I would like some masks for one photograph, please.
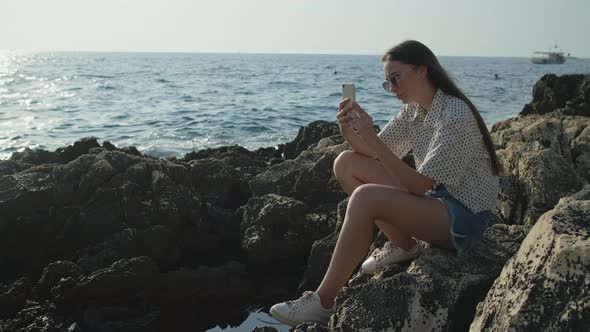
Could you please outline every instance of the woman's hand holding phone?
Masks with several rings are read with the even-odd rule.
[[[340,102],[337,117],[340,130],[343,136],[350,145],[352,149],[356,152],[370,157],[375,159],[375,152],[367,145],[366,138],[370,137],[370,130],[375,135],[372,123],[372,118],[368,116],[356,101],[356,94],[354,84],[342,84],[342,102]]]
[[[344,100],[340,102],[337,117],[338,122],[341,128],[348,128],[352,129],[351,118],[349,114],[352,108],[351,105],[351,101],[348,99],[344,99]]]
[[[368,137],[367,135],[375,134],[372,117],[365,112],[358,103],[347,98],[340,102],[337,117],[341,130],[348,128],[355,131],[359,135],[362,137]],[[345,135],[344,131],[342,135]]]

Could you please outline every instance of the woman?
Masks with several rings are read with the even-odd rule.
[[[344,222],[327,271],[320,285],[315,292],[305,292],[300,299],[274,305],[269,312],[279,321],[293,326],[302,322],[315,322],[326,323],[335,309],[335,297],[348,280],[351,274],[366,255],[371,244],[374,224],[378,226],[389,240],[381,251],[364,262],[361,267],[365,273],[371,274],[381,267],[417,257],[421,252],[421,245],[416,239],[441,247],[461,252],[470,247],[481,238],[492,216],[491,211],[496,205],[501,169],[486,125],[475,107],[451,80],[430,49],[416,41],[406,41],[385,52],[382,59],[385,76],[384,88],[398,97],[404,104],[398,114],[390,120],[379,134],[374,131],[372,118],[357,103],[346,100],[340,103],[337,117],[342,135],[352,147],[352,151],[344,151],[336,160],[334,166],[335,175],[345,191],[350,195]],[[399,159],[412,150],[416,166],[416,171]]]

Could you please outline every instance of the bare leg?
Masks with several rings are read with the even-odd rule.
[[[372,159],[360,154],[350,151],[344,151],[336,160],[334,166],[334,172],[343,189],[348,195],[352,195],[355,189],[364,184],[369,183],[382,184],[406,190],[406,187],[401,183],[400,179],[390,176],[379,161]],[[397,229],[391,224],[376,219],[375,223],[381,230],[391,243],[406,250],[413,248],[416,244],[415,240],[410,236]]]
[[[317,291],[325,307],[330,307],[334,302],[335,297],[348,280],[356,267],[366,255],[370,244],[372,227],[375,219],[379,219],[393,226],[404,233],[444,247],[451,248],[449,226],[450,222],[445,205],[437,199],[426,196],[420,197],[394,187],[374,184],[365,184],[356,189],[350,199],[345,218],[329,267]]]

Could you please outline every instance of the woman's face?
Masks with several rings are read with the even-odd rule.
[[[390,91],[398,97],[405,105],[413,102],[417,102],[417,96],[420,92],[422,88],[422,83],[424,79],[425,67],[421,71],[421,67],[407,64],[397,61],[391,61],[389,60],[384,62],[384,72],[386,81],[390,82]]]

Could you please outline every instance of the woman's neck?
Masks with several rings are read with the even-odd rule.
[[[421,96],[419,96],[417,101],[421,108],[425,110],[425,111],[429,111],[431,107],[434,96],[437,90],[435,86],[429,82],[424,86],[424,91]]]

